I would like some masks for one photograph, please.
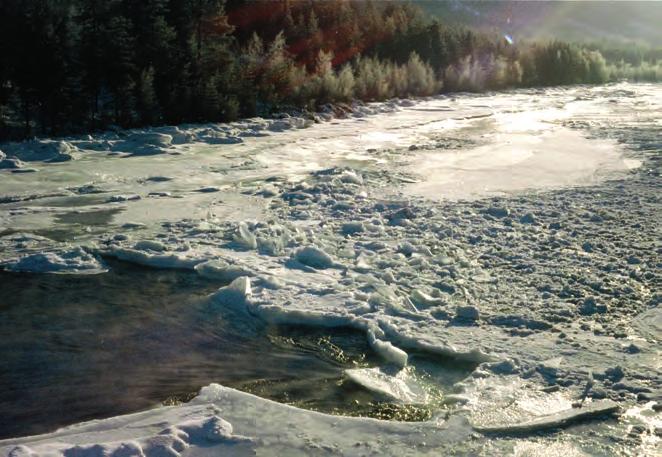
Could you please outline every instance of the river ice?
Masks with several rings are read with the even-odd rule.
[[[271,120],[255,119],[224,125],[164,127],[148,131],[112,132],[90,137],[0,145],[15,166],[0,170],[0,268],[16,271],[103,274],[107,257],[155,268],[189,269],[218,282],[219,290],[209,298],[220,306],[232,306],[268,323],[358,328],[384,364],[379,368],[347,370],[348,379],[406,405],[429,401],[424,384],[407,373],[409,359],[417,354],[453,358],[476,364],[470,377],[455,383],[430,421],[403,423],[326,415],[276,403],[216,385],[208,386],[191,403],[80,425],[43,436],[0,441],[0,455],[444,455],[658,455],[661,446],[662,364],[660,321],[660,149],[662,86],[623,83],[609,86],[557,88],[360,105],[345,119],[324,112],[314,120],[288,116]]]

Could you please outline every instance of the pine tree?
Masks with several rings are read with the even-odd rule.
[[[159,105],[154,87],[155,73],[153,66],[141,71],[138,81],[136,93],[136,106],[139,118],[142,124],[154,124],[159,118]]]
[[[229,35],[233,28],[228,23],[224,8],[225,0],[190,0],[192,15],[194,53],[192,69],[192,86],[193,118],[202,120],[209,115],[217,119],[220,114],[221,83],[228,80],[227,76],[231,71],[230,39]],[[208,101],[205,97],[209,97]]]
[[[126,17],[119,15],[114,15],[108,22],[106,30],[106,43],[104,57],[107,63],[105,77],[110,95],[110,104],[112,108],[112,121],[124,126],[130,126],[135,120],[135,93],[136,81],[138,76],[135,61],[135,42],[131,32],[132,27],[130,22]]]
[[[13,15],[12,12],[10,2],[0,2],[0,138],[8,136],[8,122],[10,119],[10,114],[11,80],[13,57],[11,44],[12,28],[11,24]]]
[[[82,81],[83,89],[88,98],[91,123],[93,127],[99,125],[101,113],[101,98],[107,62],[104,57],[105,40],[108,35],[106,30],[107,22],[113,2],[102,0],[77,0],[76,7],[79,13],[78,20],[80,31],[80,47],[79,52],[82,71]]]
[[[290,80],[289,73],[294,64],[286,50],[286,45],[284,33],[280,32],[270,45],[266,53],[265,60],[265,71],[259,89],[264,100],[269,103],[274,104],[280,103],[290,92]]]

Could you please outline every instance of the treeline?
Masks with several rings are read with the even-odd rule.
[[[513,44],[505,37],[491,36],[427,20],[416,6],[399,1],[305,0],[0,0],[0,139],[25,137],[37,134],[53,135],[101,129],[113,125],[124,127],[210,121],[227,121],[289,108],[312,108],[328,102],[428,95],[441,91],[484,90],[523,86],[605,82],[613,76],[600,51],[559,42],[543,44]]]
[[[608,80],[618,80],[625,79],[637,82],[657,82],[662,81],[662,47],[652,47],[634,43],[630,43],[626,45],[618,43],[589,43],[585,47],[599,52],[603,55],[607,62]]]

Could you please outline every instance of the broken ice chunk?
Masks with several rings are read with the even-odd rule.
[[[442,299],[433,297],[415,288],[412,292],[410,297],[413,303],[419,307],[425,308],[444,305],[445,301]]]
[[[235,306],[240,305],[245,305],[252,294],[250,278],[245,276],[243,276],[234,280],[230,285],[220,288],[212,297],[213,301],[221,305]]]
[[[480,313],[477,307],[468,305],[469,306],[461,306],[457,307],[456,312],[456,317],[461,320],[473,321],[477,321],[480,317]]]
[[[531,433],[535,433],[542,430],[564,427],[570,424],[580,421],[613,414],[618,413],[619,409],[618,404],[610,400],[603,400],[590,403],[580,408],[573,408],[542,416],[536,417],[530,420],[513,424],[495,425],[482,427],[474,426],[474,429],[483,433],[525,434]]]
[[[220,260],[212,260],[195,265],[195,270],[200,276],[211,279],[216,279],[229,282],[243,276],[252,276],[251,272],[238,266],[232,265]]]
[[[336,265],[331,256],[319,248],[312,246],[307,246],[296,250],[293,256],[295,260],[307,266],[317,269],[322,269],[331,268]]]
[[[165,245],[157,241],[151,240],[143,240],[138,242],[134,245],[134,249],[138,250],[147,251],[153,251],[162,252],[166,250]]]
[[[347,183],[359,185],[363,184],[363,178],[355,173],[351,171],[347,170],[349,171],[345,171],[340,177],[340,180],[345,183]]]
[[[407,365],[408,357],[407,353],[401,349],[396,347],[391,343],[377,339],[373,331],[369,330],[367,334],[368,342],[372,349],[379,355],[387,361],[397,366],[403,367]]]
[[[343,224],[341,230],[343,235],[352,235],[358,233],[364,232],[365,228],[362,222],[348,222]]]
[[[395,373],[390,373],[383,369],[379,368],[364,368],[360,369],[349,369],[344,372],[348,379],[363,387],[388,399],[408,404],[423,404],[427,402],[427,395],[425,389],[418,383],[414,377],[410,375],[408,369],[399,370]]]
[[[249,229],[245,222],[240,222],[238,226],[237,233],[233,237],[233,242],[241,248],[248,250],[257,249],[257,240],[255,236]]]

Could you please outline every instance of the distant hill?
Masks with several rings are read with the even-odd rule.
[[[505,0],[501,1],[457,0],[415,0],[411,3],[419,5],[427,13],[448,24],[457,23],[486,31],[494,31],[503,35],[507,34],[516,40],[525,38],[548,39],[556,38],[571,41],[587,42],[604,41],[616,44],[621,43],[636,42],[656,47],[662,46],[662,1],[519,1]]]

